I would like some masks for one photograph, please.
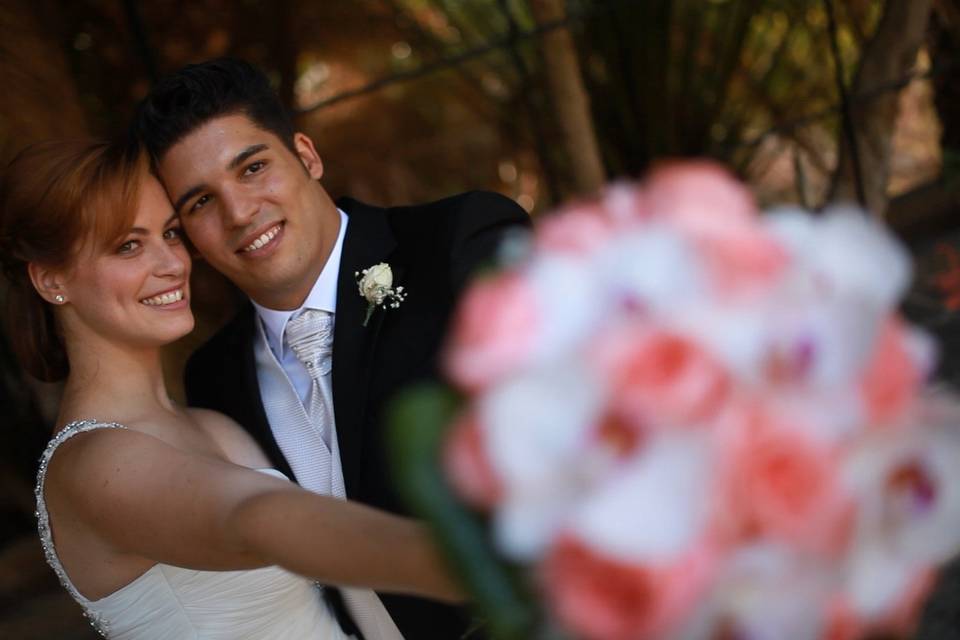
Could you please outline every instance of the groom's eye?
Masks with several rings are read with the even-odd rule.
[[[265,165],[265,162],[263,160],[254,162],[247,166],[245,170],[245,174],[252,174],[257,173],[261,171]]]
[[[198,210],[204,206],[210,199],[210,195],[203,195],[195,201],[195,203],[190,207],[190,211],[193,212]]]

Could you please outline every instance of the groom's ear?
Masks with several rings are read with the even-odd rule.
[[[312,140],[306,135],[300,132],[294,133],[294,146],[300,160],[304,166],[308,174],[314,179],[318,179],[322,177],[323,173],[323,163],[313,144]]]

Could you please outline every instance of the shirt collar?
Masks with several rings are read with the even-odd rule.
[[[264,307],[252,301],[264,328],[270,348],[282,363],[284,355],[284,333],[287,323],[304,309],[313,309],[326,311],[335,315],[336,309],[336,299],[342,249],[348,218],[344,212],[338,208],[340,219],[340,226],[338,236],[324,267],[304,302],[299,308],[292,310],[275,310]]]

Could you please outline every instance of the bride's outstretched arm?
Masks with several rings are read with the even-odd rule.
[[[301,574],[320,577],[325,581],[342,585],[365,586],[387,591],[404,591],[438,599],[457,601],[460,592],[443,569],[425,527],[419,523],[361,505],[318,496],[302,490],[292,491],[287,487],[257,493],[244,500],[232,512],[227,528],[235,533],[243,547],[260,550],[269,561]],[[314,548],[318,545],[325,547],[325,553],[302,553],[299,549]],[[281,532],[284,541],[278,544],[277,537]]]
[[[287,481],[209,457],[181,451],[152,436],[132,430],[99,430],[76,437],[63,445],[49,465],[46,494],[55,491],[62,494],[72,513],[119,553],[139,555],[166,564],[209,570],[245,569],[275,564],[326,583],[359,586],[450,601],[461,599],[461,593],[445,569],[425,528],[419,523],[355,503],[310,493]]]

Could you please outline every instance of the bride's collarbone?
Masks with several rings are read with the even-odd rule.
[[[200,427],[215,444],[223,459],[230,463],[250,468],[261,468],[268,467],[271,463],[255,440],[238,424],[226,416],[217,412],[201,409],[186,409],[191,419]]]
[[[186,453],[223,462],[231,462],[221,443],[206,429],[195,421],[187,418],[179,420],[175,420],[140,422],[131,427],[141,433],[152,436],[168,445]]]

